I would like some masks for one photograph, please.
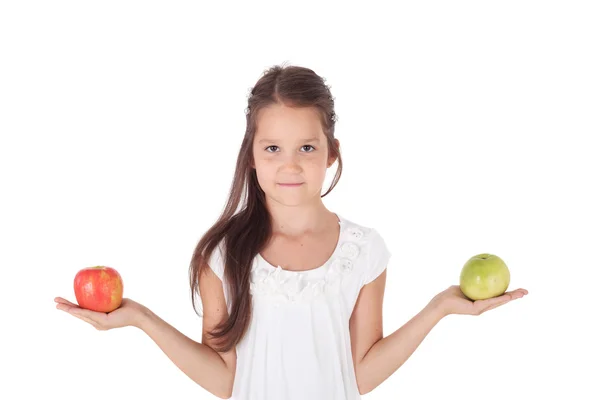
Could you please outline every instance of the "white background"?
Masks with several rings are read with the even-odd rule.
[[[417,2],[409,4],[308,2],[242,2],[207,6],[205,2],[91,1],[5,1],[0,6],[0,218],[0,259],[2,271],[1,399],[49,398],[58,399],[216,398],[185,376],[142,331],[132,328],[101,331],[55,308],[55,295],[74,300],[72,281],[79,268],[109,264],[123,275],[126,296],[143,303],[192,339],[201,340],[201,320],[192,309],[187,274],[192,251],[203,232],[215,221],[226,200],[244,127],[247,93],[268,66],[285,62],[308,67],[327,79],[336,100],[337,131],[345,164],[341,182],[323,201],[329,209],[381,232],[392,252],[384,308],[385,336],[402,326],[438,292],[457,282],[463,263],[472,256],[486,251],[502,257],[512,271],[510,290],[523,286],[531,294],[480,316],[449,316],[437,325],[410,359],[364,399],[529,399],[555,395],[563,398],[598,399],[598,324],[599,233],[600,31],[598,6],[591,1]],[[335,164],[323,187],[329,187]]]

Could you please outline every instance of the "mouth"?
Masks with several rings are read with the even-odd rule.
[[[278,183],[278,185],[286,187],[295,187],[300,186],[304,183]]]

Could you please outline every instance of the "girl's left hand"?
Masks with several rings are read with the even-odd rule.
[[[441,311],[443,316],[452,314],[475,315],[480,315],[485,312],[505,304],[511,301],[522,297],[528,294],[527,290],[520,288],[489,299],[479,300],[473,301],[467,298],[462,292],[459,285],[453,285],[448,288],[437,295],[431,300],[430,304]]]

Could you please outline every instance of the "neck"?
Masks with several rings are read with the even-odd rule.
[[[281,234],[287,236],[300,236],[309,233],[319,233],[325,230],[330,229],[332,221],[337,221],[337,216],[326,208],[319,197],[317,202],[310,204],[305,204],[289,206],[274,202],[267,201],[267,207],[270,214],[274,234]]]

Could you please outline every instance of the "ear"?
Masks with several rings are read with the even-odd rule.
[[[327,168],[331,167],[335,162],[337,158],[335,157],[330,157],[328,161],[328,165]],[[338,139],[334,139],[334,143],[339,152],[340,147],[340,143]]]

